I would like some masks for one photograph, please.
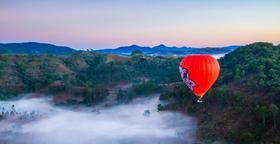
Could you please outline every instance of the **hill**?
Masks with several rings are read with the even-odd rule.
[[[182,84],[178,85],[174,91],[167,92],[161,95],[162,100],[172,100],[176,102],[164,107],[158,107],[161,109],[175,109],[198,117],[199,121],[199,130],[198,135],[202,141],[209,143],[216,141],[221,141],[227,143],[280,143],[280,109],[280,78],[280,46],[275,46],[269,43],[256,43],[244,46],[228,54],[220,60],[221,70],[220,76],[217,82],[211,90],[206,94],[204,102],[205,103],[199,104],[195,102],[195,96]]]
[[[180,56],[188,54],[221,54],[228,53],[236,49],[241,46],[232,46],[217,48],[202,48],[182,47],[168,47],[162,44],[154,47],[144,47],[136,45],[121,47],[114,49],[108,49],[96,50],[95,52],[108,54],[112,54],[129,55],[134,51],[138,50],[142,51],[145,55],[178,55]]]
[[[77,51],[73,49],[68,47],[62,46],[58,46],[50,44],[44,43],[31,42],[28,42],[24,43],[14,43],[0,44],[0,54],[45,54],[64,55],[68,55],[72,54]]]
[[[38,93],[54,95],[54,97],[63,95],[76,97],[75,99],[83,100],[82,103],[93,104],[102,100],[108,96],[108,92],[113,85],[124,82],[133,84],[133,89],[130,93],[136,90],[143,92],[158,90],[159,84],[172,82],[180,80],[179,79],[177,66],[180,60],[176,58],[154,57],[149,57],[140,55],[127,57],[128,56],[109,55],[99,54],[92,52],[76,52],[76,53],[68,56],[46,55],[0,55],[0,99],[9,99],[24,93]],[[120,99],[124,97],[129,100],[133,95],[128,95],[123,91],[121,96],[117,97]],[[146,89],[148,85],[150,89]],[[72,99],[70,103],[74,102]]]

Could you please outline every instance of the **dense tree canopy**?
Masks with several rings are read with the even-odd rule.
[[[178,71],[177,66],[179,62],[179,58],[153,57],[148,57],[136,55],[129,57],[114,55],[106,55],[89,52],[79,52],[69,56],[36,55],[0,55],[0,99],[5,99],[10,98],[22,93],[38,92],[42,93],[53,94],[67,93],[72,95],[84,97],[86,103],[93,103],[103,99],[108,93],[108,88],[113,85],[122,82],[130,82],[135,84],[130,94],[138,92],[145,89],[148,86],[158,85],[162,83],[168,83],[176,81],[179,81]]]

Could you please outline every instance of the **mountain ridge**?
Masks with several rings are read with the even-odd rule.
[[[123,46],[118,48],[112,49],[108,49],[92,50],[98,53],[111,54],[130,55],[133,51],[138,50],[142,51],[144,54],[149,55],[176,55],[195,54],[216,54],[227,53],[232,51],[240,47],[241,46],[234,45],[223,47],[212,47],[198,48],[190,47],[182,46],[184,47],[168,46],[163,45],[165,44],[161,44],[156,46],[151,47],[147,46],[141,46],[137,45]]]
[[[163,44],[158,45],[154,46],[142,46],[134,44],[135,45],[126,46],[122,46],[117,48],[113,48],[94,50],[95,49],[89,50],[90,51],[91,51],[104,54],[113,54],[126,55],[130,55],[133,51],[138,50],[142,51],[145,55],[175,55],[198,54],[217,54],[228,53],[236,49],[241,46],[234,45],[225,47],[212,47],[198,48],[182,46],[182,47],[171,46],[167,46]],[[66,55],[70,55],[76,52],[80,51],[89,51],[88,50],[78,50],[70,47],[64,46],[60,46],[53,44],[48,43],[32,42],[23,42],[21,43],[0,43],[0,54],[43,54]]]
[[[69,55],[75,52],[76,50],[72,48],[65,46],[59,46],[52,44],[48,43],[30,42],[24,42],[20,43],[0,43],[0,54],[46,54],[65,55]]]

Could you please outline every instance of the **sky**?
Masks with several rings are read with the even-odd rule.
[[[50,0],[46,1],[34,0],[0,0],[0,43],[19,42],[33,41],[50,43],[69,46],[78,49],[89,49],[114,48],[122,46],[135,44],[145,46],[152,46],[162,44],[170,46],[214,47],[233,45],[243,45],[259,41],[271,42],[275,44],[280,44],[280,0],[179,0],[78,0]]]

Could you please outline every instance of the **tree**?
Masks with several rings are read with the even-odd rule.
[[[133,52],[132,50],[131,56],[143,56],[143,52],[140,50],[134,50]]]
[[[270,111],[273,117],[273,120],[274,128],[276,128],[276,123],[277,117],[279,114],[279,109],[277,105],[273,104],[271,104],[269,110],[270,108]]]
[[[257,106],[257,109],[256,107],[258,115],[261,117],[264,129],[266,126],[266,118],[267,118],[269,113],[269,109],[265,106]]]

